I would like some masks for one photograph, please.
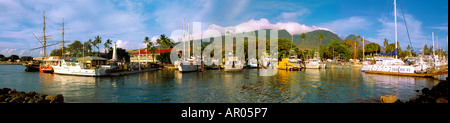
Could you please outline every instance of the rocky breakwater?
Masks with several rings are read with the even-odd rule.
[[[23,92],[19,92],[14,89],[4,88],[2,89],[0,89],[0,103],[64,103],[64,98],[62,94],[59,94],[47,95],[34,92],[26,92],[28,93]]]

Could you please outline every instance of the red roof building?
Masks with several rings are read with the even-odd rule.
[[[140,50],[140,51],[131,55],[130,61],[132,62],[136,62],[147,63],[152,62],[150,63],[159,62],[156,59],[156,56],[161,54],[162,53],[170,52],[173,50],[171,49],[159,49],[154,53],[149,53],[151,52],[149,50],[145,49],[144,50]],[[155,59],[153,59],[153,54],[154,54],[154,57]]]
[[[142,54],[140,55],[145,55],[149,54],[150,55],[154,53],[150,53],[150,51],[146,49],[142,50],[141,50],[138,52],[133,54],[133,55],[137,55]],[[172,49],[159,49],[153,54],[158,55],[162,53],[171,52]]]

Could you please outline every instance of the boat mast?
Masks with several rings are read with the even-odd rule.
[[[364,35],[362,40],[363,46],[363,57],[362,61],[366,60],[365,59],[365,51],[364,53],[365,49],[364,51],[365,47],[364,41],[365,43],[364,39]]]
[[[182,55],[182,59],[185,55],[185,50],[186,52],[185,43],[183,40],[185,39],[185,18],[183,18],[183,29],[182,27],[183,31],[183,37],[181,43],[183,43],[183,48]]]
[[[64,42],[64,38],[65,30],[69,30],[65,28],[64,25],[64,18],[62,18],[62,29],[60,29],[62,32],[62,43],[61,50],[62,54],[60,55],[64,56],[64,45],[65,47]]]
[[[396,4],[396,0],[394,0],[394,9],[395,23],[395,47],[396,51],[398,49],[397,46],[398,48],[397,43],[397,15]],[[398,54],[398,50],[395,57],[397,60]]]
[[[434,49],[434,32],[432,32],[432,37],[433,47],[432,45],[433,56],[433,58],[435,54]]]
[[[43,23],[44,21],[43,26],[43,49],[44,57],[46,57],[46,40],[45,31],[46,27],[45,20],[45,9],[43,12],[43,21],[44,19]]]

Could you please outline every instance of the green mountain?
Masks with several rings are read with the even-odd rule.
[[[311,50],[314,48],[319,48],[320,39],[318,37],[319,34],[322,34],[325,38],[322,40],[321,45],[324,46],[330,44],[332,39],[333,40],[343,41],[339,36],[332,32],[324,30],[318,30],[314,31],[306,33],[306,37],[303,42],[300,36],[301,35],[295,35],[293,36],[293,40],[294,44],[298,46],[301,49],[307,49]],[[286,33],[283,32],[286,30],[280,30],[279,33],[279,37],[281,38],[285,38],[292,39],[291,35],[286,31]],[[287,36],[286,34],[287,32]]]
[[[362,49],[363,48],[362,45],[362,36],[361,39],[357,38],[357,36],[352,34],[348,36],[344,39],[352,40],[352,42],[354,37],[356,40],[359,44],[359,45],[358,49]],[[364,41],[365,45],[372,43],[375,43],[368,40],[365,39]],[[380,47],[381,51],[384,51],[385,47],[384,48],[381,44]]]

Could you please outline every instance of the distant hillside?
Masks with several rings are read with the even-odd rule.
[[[307,35],[303,43],[300,35],[294,35],[293,38],[294,44],[298,46],[301,49],[308,49],[310,50],[314,48],[318,48],[319,46],[320,40],[318,37],[319,34],[321,34],[326,38],[322,40],[321,45],[324,46],[330,44],[332,39],[333,40],[343,41],[340,37],[332,32],[324,30],[318,30],[306,33],[305,34]],[[280,30],[279,33],[279,37],[283,37],[283,38],[288,36],[289,38],[287,39],[291,39],[291,38],[290,34],[286,32],[287,34],[287,36],[284,32],[284,30]]]
[[[352,35],[347,36],[345,39],[353,40],[353,37],[355,37],[357,42],[358,42],[360,46],[359,45],[358,49],[362,49],[363,48],[362,45],[362,36],[361,39],[358,39],[357,36],[356,36],[352,34]],[[365,45],[372,43],[375,43],[368,40],[365,39]],[[385,47],[381,44],[379,44],[380,46],[381,51],[384,51]]]

